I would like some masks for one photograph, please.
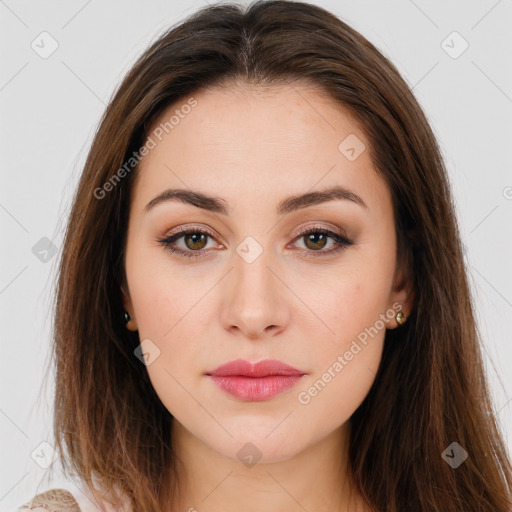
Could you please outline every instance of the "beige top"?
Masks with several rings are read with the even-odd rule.
[[[34,512],[133,512],[126,497],[124,497],[121,506],[113,507],[104,500],[100,503],[95,500],[89,488],[85,487],[84,489],[80,489],[76,488],[72,490],[61,488],[54,488],[38,494],[34,496],[31,500],[23,504],[11,512],[26,512],[30,510]]]

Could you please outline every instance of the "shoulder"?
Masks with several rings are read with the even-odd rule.
[[[41,493],[36,494],[33,498],[12,511],[13,512],[26,512],[30,511],[35,512],[132,512],[132,509],[126,496],[121,493],[119,506],[112,506],[106,501],[97,502],[88,486],[82,487],[73,487],[73,491],[62,488],[53,488]]]
[[[65,489],[59,488],[55,488],[35,495],[31,500],[23,504],[14,510],[13,512],[24,512],[30,510],[36,512],[81,512],[80,506],[71,492]]]

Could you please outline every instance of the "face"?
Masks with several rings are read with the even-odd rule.
[[[395,224],[389,188],[372,166],[366,137],[354,118],[318,90],[299,85],[276,87],[257,91],[248,89],[210,90],[193,95],[193,108],[186,108],[187,99],[167,110],[152,128],[150,150],[141,161],[132,191],[125,262],[127,281],[123,302],[132,319],[132,330],[138,329],[148,374],[158,396],[182,430],[218,453],[236,460],[238,452],[250,442],[257,448],[261,463],[287,459],[342,429],[370,390],[381,359],[385,330],[398,327],[394,316],[400,308],[408,315],[408,298],[396,266]],[[261,365],[262,374],[240,375],[262,360],[276,360],[295,369],[294,375],[283,375],[279,364]],[[232,367],[224,376],[214,375],[217,367],[240,358],[250,363]],[[177,189],[206,196],[178,195],[164,192]],[[174,115],[171,128],[157,129]],[[337,189],[331,196],[316,194]]]

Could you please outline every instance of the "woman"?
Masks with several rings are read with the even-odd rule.
[[[392,64],[362,36],[326,10],[307,3],[276,0],[252,3],[248,8],[225,4],[203,8],[155,42],[128,73],[106,110],[88,156],[70,216],[59,273],[54,335],[57,375],[55,405],[55,443],[65,470],[81,478],[92,498],[115,510],[150,511],[207,510],[428,511],[510,511],[512,468],[490,402],[448,178],[435,137],[417,101]],[[48,499],[86,510],[62,490],[32,500],[49,511]]]

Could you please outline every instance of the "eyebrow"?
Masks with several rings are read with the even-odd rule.
[[[364,208],[368,208],[361,197],[353,192],[341,186],[335,186],[322,191],[317,191],[291,196],[280,202],[277,208],[277,212],[279,215],[291,213],[311,206],[334,200],[347,200],[355,203]],[[145,212],[148,212],[159,204],[170,201],[177,201],[197,207],[208,211],[225,215],[230,215],[231,210],[227,201],[221,198],[206,195],[206,194],[188,189],[167,189],[146,204]]]

